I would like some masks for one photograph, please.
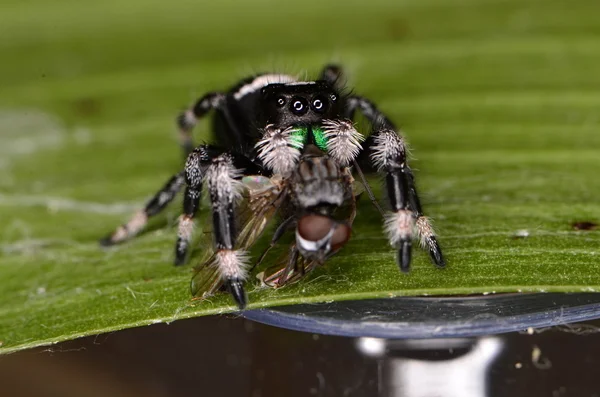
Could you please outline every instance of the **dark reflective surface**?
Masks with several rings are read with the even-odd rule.
[[[557,329],[505,334],[499,337],[385,341],[385,348],[366,353],[359,340],[354,338],[323,336],[280,329],[251,322],[238,317],[207,317],[113,333],[0,357],[0,396],[7,396],[331,396],[421,396],[433,385],[444,390],[444,397],[458,395],[466,397],[483,395],[500,396],[600,396],[600,337],[594,324],[566,326]],[[369,342],[376,347],[380,339]]]
[[[405,297],[390,299],[352,301],[305,305],[298,305],[268,309],[245,311],[242,316],[255,321],[288,329],[332,335],[358,337],[365,336],[397,339],[482,336],[521,330],[532,327],[537,328],[591,320],[600,318],[600,294],[592,293],[579,293],[573,294],[547,293],[545,294],[511,294],[465,297]]]

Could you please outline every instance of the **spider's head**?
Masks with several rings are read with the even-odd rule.
[[[316,81],[312,82],[302,82],[282,84],[269,84],[262,89],[262,104],[261,108],[263,112],[261,116],[263,125],[271,124],[281,128],[286,128],[292,126],[308,126],[320,124],[323,119],[339,119],[341,107],[339,94],[332,85],[325,81]]]

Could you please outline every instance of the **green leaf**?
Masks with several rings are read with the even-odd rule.
[[[171,267],[178,202],[135,240],[111,250],[100,249],[96,240],[122,222],[182,166],[173,120],[177,112],[205,91],[225,88],[253,71],[272,70],[317,74],[320,66],[334,58],[347,68],[350,87],[372,99],[400,125],[411,144],[418,183],[426,211],[433,219],[449,264],[446,270],[434,269],[423,252],[416,253],[411,274],[399,274],[392,252],[381,231],[381,218],[366,199],[362,201],[352,241],[326,265],[299,283],[276,291],[259,289],[255,280],[249,288],[251,308],[298,303],[406,295],[599,290],[600,231],[573,229],[573,222],[600,222],[600,92],[597,1],[477,1],[306,1],[301,4],[265,0],[243,3],[225,1],[203,4],[180,0],[82,2],[69,0],[19,2],[6,0],[0,4],[0,255],[0,352],[9,352],[101,332],[235,310],[229,297],[222,294],[202,303],[190,299],[191,266]],[[210,122],[200,122],[195,140],[209,139]],[[203,253],[200,245],[191,261],[196,264]],[[201,221],[198,236],[208,230]]]

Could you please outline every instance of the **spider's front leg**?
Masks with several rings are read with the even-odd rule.
[[[429,220],[424,216],[414,181],[414,176],[407,162],[407,152],[404,140],[396,130],[393,124],[373,103],[362,97],[354,96],[349,98],[346,114],[349,118],[354,115],[355,110],[360,110],[373,125],[374,132],[365,143],[367,151],[370,155],[370,161],[381,172],[385,174],[386,182],[386,188],[392,212],[386,216],[385,229],[392,245],[398,249],[397,261],[401,270],[405,272],[409,271],[411,258],[413,231],[416,231],[422,247],[428,251],[434,264],[439,267],[445,267],[445,262],[439,244]]]
[[[185,173],[187,186],[184,198],[184,212],[181,218],[178,238],[176,246],[176,261],[184,263],[192,236],[193,220],[198,210],[200,201],[202,185],[205,180],[212,211],[213,231],[215,251],[215,260],[211,265],[217,269],[227,288],[241,309],[245,307],[247,301],[243,284],[247,274],[247,265],[248,259],[245,252],[235,249],[237,236],[235,215],[236,203],[241,196],[243,186],[240,180],[244,173],[257,174],[257,166],[244,156],[229,152],[224,152],[206,145],[202,145],[195,149],[186,162]]]
[[[233,164],[233,157],[229,154],[223,154],[213,160],[206,173],[207,183],[212,210],[214,237],[214,242],[216,250],[215,262],[213,266],[217,268],[227,288],[240,308],[243,309],[246,305],[247,300],[243,284],[247,276],[248,260],[246,252],[234,249],[237,235],[235,228],[235,205],[240,197],[243,188],[240,179],[242,175],[242,170],[235,168]]]
[[[406,154],[406,147],[404,141],[396,131],[391,129],[384,129],[374,133],[369,141],[371,152],[370,158],[379,171],[384,173],[387,193],[392,212],[387,215],[385,221],[385,229],[392,245],[398,249],[397,263],[403,272],[408,272],[410,267],[413,233],[415,229],[423,247],[428,250],[433,261],[439,268],[445,265],[441,250],[429,221],[423,214],[414,182],[414,177],[412,171],[407,163]]]
[[[388,197],[392,212],[386,215],[385,224],[385,229],[392,245],[398,249],[397,263],[402,271],[407,272],[410,266],[412,245],[412,233],[414,226],[414,215],[409,206],[409,187],[410,171],[406,163],[406,152],[403,140],[393,130],[383,130],[373,135],[371,159],[380,172],[384,172]]]

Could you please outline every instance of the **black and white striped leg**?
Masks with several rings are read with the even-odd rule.
[[[194,223],[194,219],[199,209],[202,192],[202,187],[208,167],[212,164],[212,160],[220,155],[224,151],[211,145],[199,145],[187,158],[183,174],[184,174],[186,186],[183,202],[183,212],[179,220],[179,224],[177,241],[175,247],[175,256],[174,265],[181,265],[185,263],[191,240],[193,236]]]
[[[101,246],[108,246],[123,242],[139,233],[147,223],[149,219],[162,211],[174,198],[184,184],[184,173],[180,172],[170,178],[168,182],[157,192],[153,198],[149,200],[144,208],[133,215],[128,222],[120,226],[111,234],[100,240]]]
[[[178,237],[175,247],[175,265],[180,265],[185,263],[193,235],[194,219],[199,209],[202,193],[203,183],[207,181],[213,211],[214,229],[215,238],[219,241],[220,235],[224,233],[228,236],[233,236],[230,242],[234,243],[235,237],[234,230],[225,230],[226,225],[233,225],[233,207],[231,207],[231,218],[227,218],[229,209],[224,212],[220,209],[224,207],[223,200],[219,201],[219,197],[223,195],[223,188],[219,189],[213,186],[224,186],[229,182],[234,199],[239,197],[241,186],[239,179],[242,174],[242,169],[251,174],[258,174],[263,172],[246,157],[232,152],[226,154],[223,149],[210,145],[200,145],[188,156],[183,174],[185,178],[186,186],[183,202],[183,212],[179,221]],[[218,223],[215,219],[215,208],[218,209]],[[226,254],[217,253],[218,257]]]
[[[356,110],[359,110],[370,122],[373,126],[373,131],[378,131],[382,129],[390,129],[395,130],[395,127],[391,120],[377,108],[373,102],[361,96],[350,96],[347,100],[346,112],[345,117],[353,120]]]
[[[409,177],[409,195],[410,205],[417,217],[415,224],[421,247],[429,252],[432,262],[440,268],[445,267],[445,261],[440,246],[438,242],[433,228],[428,218],[424,216],[414,180],[414,176],[409,167],[408,173]]]
[[[406,162],[406,149],[402,138],[393,130],[384,129],[377,132],[373,137],[371,152],[371,160],[376,167],[386,175],[386,187],[392,212],[385,216],[385,230],[391,243],[398,251],[397,262],[401,271],[408,272],[410,268],[413,232],[416,215],[410,207],[410,189],[411,181],[410,170]]]
[[[194,219],[199,209],[205,170],[210,159],[205,146],[198,146],[188,157],[185,166],[184,171],[186,186],[183,201],[183,212],[179,219],[177,240],[175,246],[175,252],[174,263],[177,267],[185,263],[190,243],[193,237]]]
[[[241,196],[243,187],[240,181],[242,170],[235,168],[232,154],[225,153],[213,159],[206,171],[207,186],[212,209],[214,240],[215,247],[217,251],[213,265],[217,268],[229,291],[240,309],[245,308],[247,300],[243,284],[247,276],[248,262],[249,258],[244,251],[236,250],[235,246],[237,234],[235,228],[235,213],[236,203]]]
[[[396,131],[394,124],[368,99],[358,96],[353,96],[348,99],[347,114],[353,116],[357,109],[373,124],[374,134],[369,137],[364,145],[368,150],[364,153],[370,153],[370,159],[379,170],[387,173],[386,179],[388,195],[399,196],[406,193],[409,197],[396,200],[402,207],[408,199],[408,209],[394,210],[395,214],[388,216],[386,223],[386,229],[392,243],[396,242],[399,246],[399,264],[402,270],[407,270],[410,262],[410,243],[403,241],[403,235],[407,233],[412,236],[412,230],[415,228],[422,247],[428,251],[434,264],[440,267],[445,267],[445,262],[439,244],[429,220],[424,216],[414,181],[414,176],[406,161],[406,147],[402,138]],[[399,175],[390,178],[390,173]],[[395,202],[390,196],[390,202]],[[409,218],[408,213],[413,213]]]
[[[212,92],[206,94],[196,101],[195,105],[183,112],[176,119],[180,134],[180,142],[185,158],[192,152],[194,148],[192,136],[192,131],[198,120],[206,115],[210,110],[220,108],[224,105],[225,99],[225,94],[217,92]]]

